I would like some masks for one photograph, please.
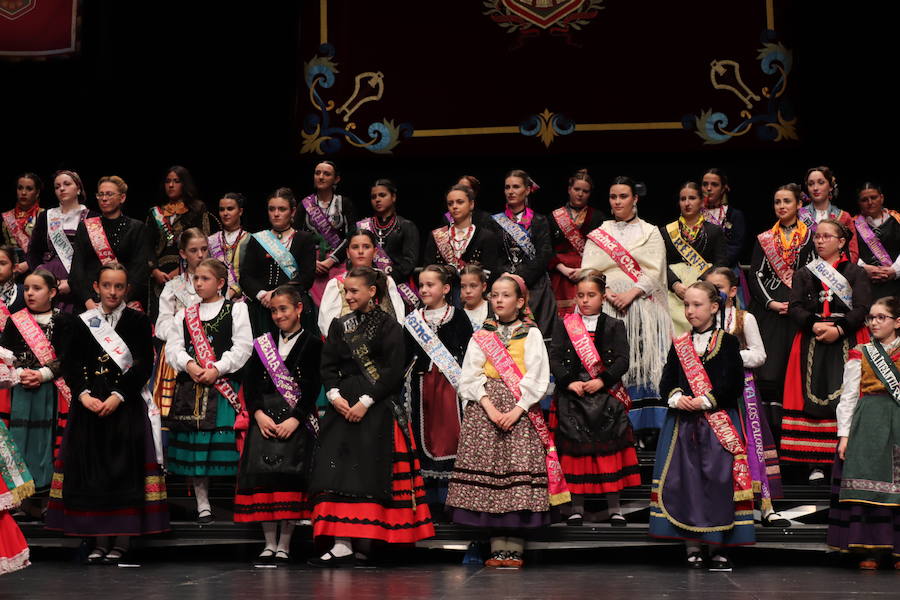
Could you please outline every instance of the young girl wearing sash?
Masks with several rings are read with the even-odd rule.
[[[319,305],[325,286],[329,280],[341,272],[346,255],[347,238],[354,225],[354,208],[351,200],[335,192],[341,178],[336,165],[330,161],[322,161],[315,166],[313,175],[314,193],[304,198],[296,207],[296,212],[293,224],[297,230],[310,233],[316,249],[315,260],[315,278],[309,291],[315,306]]]
[[[148,267],[150,256],[150,237],[145,224],[122,214],[122,206],[126,199],[128,187],[124,180],[115,175],[100,177],[96,196],[102,216],[86,218],[78,226],[74,242],[75,250],[71,271],[72,288],[77,298],[77,311],[96,309],[98,298],[92,286],[102,265],[116,262],[126,267],[129,280],[126,301],[133,303],[132,308],[144,309],[147,305]]]
[[[187,229],[196,228],[202,231],[206,236],[217,229],[215,219],[211,217],[204,202],[200,199],[192,177],[188,170],[181,166],[174,166],[168,169],[162,183],[157,205],[151,208],[145,222],[150,238],[151,251],[150,264],[151,276],[148,313],[151,319],[156,319],[158,312],[157,300],[167,281],[177,277],[181,274],[178,242],[182,233]]]
[[[22,457],[19,452],[5,425],[0,421],[0,576],[29,566],[29,549],[27,543],[11,513],[25,500],[34,493],[34,483]],[[7,382],[15,377],[7,371],[2,377]],[[0,370],[4,369],[5,365],[0,365]]]
[[[754,543],[753,490],[747,459],[739,408],[743,377],[743,365],[737,338],[716,327],[715,316],[719,311],[721,300],[716,286],[701,280],[692,284],[685,293],[684,310],[693,331],[674,339],[660,383],[660,389],[667,401],[669,408],[657,448],[651,493],[649,534],[654,537],[685,540],[687,548],[687,565],[694,569],[708,568],[712,571],[729,571],[733,568],[723,548]],[[710,561],[706,561],[701,552],[701,544],[710,545]]]
[[[238,275],[240,268],[240,262],[251,234],[243,229],[242,217],[246,200],[242,194],[230,192],[225,194],[219,201],[218,208],[219,219],[222,225],[222,230],[209,236],[209,256],[224,262],[228,271],[228,281],[227,290],[225,295],[227,299],[235,301],[242,301],[244,297],[241,288]]]
[[[18,382],[12,389],[9,431],[33,477],[36,491],[39,495],[49,490],[53,473],[53,456],[66,422],[71,396],[70,391],[62,378],[63,372],[59,357],[65,356],[75,329],[75,317],[52,306],[57,293],[57,281],[50,271],[39,269],[25,277],[24,289],[26,307],[11,315],[0,339],[0,346],[12,352]],[[44,503],[40,500],[31,502],[23,509],[34,514],[34,510]]]
[[[751,297],[750,311],[758,322],[761,337],[765,342],[766,359],[757,369],[755,375],[757,386],[776,444],[780,444],[785,374],[790,350],[797,328],[787,314],[793,274],[816,258],[812,232],[797,215],[801,204],[801,190],[795,183],[781,186],[775,193],[773,205],[777,221],[773,227],[760,233],[755,241],[748,281]]]
[[[374,298],[383,294],[385,276],[370,267],[354,267],[344,280],[345,294],[351,313],[332,321],[322,354],[321,365],[322,380],[330,403],[322,420],[309,495],[315,505],[312,518],[314,537],[333,537],[333,545],[328,552],[309,561],[311,565],[321,567],[343,567],[355,565],[354,546],[361,561],[368,558],[371,540],[409,544],[433,536],[434,532],[408,416],[401,397],[405,360],[403,330],[390,315],[376,308]]]
[[[129,550],[130,537],[161,532],[170,529],[165,480],[158,458],[143,391],[153,367],[153,352],[150,320],[145,314],[127,307],[128,281],[126,267],[114,261],[100,266],[94,287],[99,300],[98,306],[79,315],[76,330],[79,342],[78,351],[68,353],[64,360],[66,378],[73,400],[59,457],[56,462],[46,522],[48,529],[62,532],[66,535],[97,538],[88,559],[89,564],[117,564]]]
[[[11,246],[5,245],[0,247],[0,334],[5,329],[11,314],[25,307],[24,290],[23,286],[15,281],[15,277],[17,269],[16,258],[16,249]],[[11,395],[9,386],[0,385],[0,419],[4,424],[9,425]]]
[[[485,297],[487,286],[487,276],[481,266],[477,264],[467,264],[460,273],[460,298],[463,308],[471,323],[473,331],[480,330],[488,316],[490,306]]]
[[[227,279],[227,268],[219,260],[207,258],[198,265],[194,274],[194,288],[201,302],[178,311],[171,326],[167,341],[167,362],[178,372],[172,406],[164,423],[169,427],[168,473],[191,477],[198,510],[198,523],[207,524],[215,521],[208,496],[209,476],[232,476],[236,474],[239,455],[236,448],[234,427],[236,415],[242,411],[238,393],[238,373],[251,354],[253,341],[246,303],[233,303],[221,296]]]
[[[22,278],[28,271],[29,267],[26,257],[33,231],[38,216],[43,210],[40,206],[40,196],[43,189],[43,183],[39,176],[33,173],[24,173],[17,178],[17,200],[15,206],[8,211],[1,213],[2,221],[0,225],[3,235],[3,244],[14,247],[16,252],[15,261],[17,265],[16,274]]]
[[[489,278],[495,278],[499,273],[499,253],[497,232],[492,219],[488,218],[488,222],[478,223],[473,222],[473,212],[475,205],[475,197],[473,189],[460,183],[451,187],[446,196],[446,202],[451,219],[451,223],[433,230],[427,240],[424,255],[425,264],[445,265],[451,269],[451,300],[455,307],[461,307],[459,281],[462,272],[469,264],[479,264],[486,270]]]
[[[59,283],[59,294],[55,301],[56,308],[71,313],[77,298],[69,284],[69,275],[75,253],[75,235],[79,224],[87,218],[99,216],[94,212],[89,211],[83,203],[85,199],[85,193],[81,179],[78,174],[72,171],[58,171],[53,177],[55,193],[59,201],[59,206],[46,210],[38,215],[27,254],[27,261],[31,271],[41,268],[51,272]]]
[[[835,219],[853,231],[853,220],[849,213],[832,204],[832,201],[838,197],[838,189],[837,180],[828,166],[819,166],[808,169],[804,180],[808,196],[812,200],[811,204],[800,209],[799,218],[815,232],[817,224],[826,219]],[[853,263],[857,262],[859,254],[858,249],[858,240],[854,237],[849,240],[844,252]]]
[[[873,297],[877,298],[900,294],[900,213],[884,208],[884,198],[879,185],[866,181],[857,192],[860,214],[853,219],[853,226],[858,237],[859,259],[858,264],[864,268],[870,279]]]
[[[523,530],[545,526],[551,522],[550,507],[570,501],[552,439],[537,405],[549,386],[550,368],[543,336],[526,314],[528,290],[521,277],[504,273],[492,285],[491,304],[497,320],[488,319],[468,344],[463,364],[459,392],[465,406],[457,456],[446,503],[455,523],[487,529],[491,537],[491,554],[485,566],[522,567],[524,547]]]
[[[841,392],[843,367],[851,347],[868,340],[868,333],[863,326],[871,301],[869,278],[861,267],[847,260],[843,250],[852,233],[842,222],[827,218],[819,223],[813,238],[818,258],[794,273],[790,297],[789,315],[798,329],[792,344],[787,366],[784,395],[784,416],[782,422],[781,455],[783,461],[804,463],[810,468],[809,481],[816,484],[825,482],[824,468],[832,464],[838,441],[835,409]]]
[[[728,195],[731,190],[727,175],[719,168],[710,168],[703,175],[701,182],[704,207],[702,213],[706,221],[722,228],[725,239],[725,260],[724,264],[733,270],[739,282],[738,293],[736,297],[737,308],[748,308],[750,300],[748,286],[739,263],[744,247],[746,235],[746,222],[743,212],[737,209],[729,203]]]
[[[641,485],[641,479],[631,424],[628,417],[631,401],[620,381],[628,369],[629,347],[624,322],[602,313],[606,284],[605,277],[597,271],[585,270],[577,278],[575,311],[564,318],[562,326],[555,331],[550,350],[550,365],[556,381],[557,392],[550,419],[563,471],[573,497],[573,507],[566,525],[582,525],[585,495],[606,495],[610,525],[621,527],[628,525],[619,505],[619,493],[623,488]]]
[[[658,228],[640,219],[637,212],[639,197],[635,193],[635,182],[627,177],[616,177],[609,189],[609,202],[614,217],[589,234],[581,268],[598,270],[606,277],[607,287],[603,308],[604,314],[624,320],[629,344],[629,369],[622,381],[634,403],[630,416],[635,430],[659,430],[665,418],[665,408],[659,398],[658,384],[671,340],[672,325],[666,298],[666,257],[665,244]]]
[[[418,227],[413,222],[396,214],[397,189],[392,181],[385,179],[378,179],[372,187],[370,194],[371,204],[375,213],[373,217],[360,220],[356,224],[357,230],[369,230],[375,234],[377,245],[374,267],[387,273],[394,282],[406,305],[406,310],[417,307],[420,303],[415,290],[414,269],[419,265],[420,239]]]
[[[553,211],[548,220],[551,240],[554,253],[548,265],[551,284],[556,300],[558,316],[563,319],[574,311],[576,305],[575,294],[587,235],[602,224],[609,217],[602,211],[588,205],[594,183],[587,169],[579,169],[568,179],[568,200],[565,205]]]
[[[506,204],[505,211],[492,216],[497,226],[502,232],[498,271],[517,274],[524,279],[529,292],[529,306],[539,329],[549,343],[557,321],[555,298],[551,289],[547,266],[553,255],[547,218],[534,212],[528,205],[530,194],[538,189],[528,174],[520,169],[507,172],[504,185]]]
[[[405,319],[407,354],[413,363],[410,379],[410,398],[412,425],[419,453],[427,500],[435,515],[443,513],[443,507],[458,445],[461,417],[461,406],[457,395],[463,358],[474,329],[465,312],[448,304],[447,296],[450,292],[450,277],[446,267],[438,265],[427,265],[419,275],[419,291],[425,307],[410,312]]]
[[[319,337],[302,329],[302,297],[297,289],[291,286],[279,286],[272,295],[271,308],[273,319],[279,331],[275,336],[268,332],[254,340],[254,352],[247,365],[244,389],[247,410],[255,425],[250,427],[241,457],[235,500],[235,522],[261,522],[266,545],[257,559],[263,562],[287,563],[289,559],[290,542],[296,520],[311,519],[307,493],[313,453],[319,430],[316,400],[321,386],[320,361],[323,345]]]
[[[248,301],[249,310],[254,334],[258,336],[275,330],[270,311],[270,300],[273,290],[284,284],[296,285],[302,294],[307,294],[313,282],[316,254],[313,235],[305,231],[295,230],[292,225],[297,208],[297,202],[290,188],[279,188],[267,198],[267,211],[271,228],[252,234],[240,266],[240,282]],[[313,303],[304,301],[304,327],[314,333],[316,327]]]
[[[755,317],[750,313],[735,306],[739,280],[730,267],[715,267],[704,276],[704,280],[714,284],[725,301],[721,314],[721,328],[738,338],[744,371],[743,401],[739,405],[747,438],[748,459],[756,497],[759,501],[762,526],[783,528],[791,526],[791,522],[774,511],[772,499],[784,497],[776,443],[772,434],[755,381],[755,370],[766,362],[766,351]]]
[[[713,267],[724,265],[726,260],[724,235],[721,227],[707,221],[702,211],[700,187],[697,183],[690,181],[683,184],[679,192],[679,205],[681,214],[677,221],[670,223],[660,229],[666,247],[668,298],[668,304],[676,336],[691,330],[684,316],[683,297],[688,285],[698,280]]]
[[[318,324],[320,332],[324,335],[329,331],[332,321],[351,312],[350,308],[346,300],[344,284],[346,274],[340,274],[328,282],[322,297],[322,301],[319,307]],[[358,267],[369,267],[374,268],[374,263],[378,249],[376,235],[371,231],[363,229],[355,232],[350,238],[347,253],[348,265],[351,270]],[[402,326],[405,313],[405,305],[393,279],[387,276],[386,281],[386,292],[384,296],[375,298],[375,302],[378,308],[395,317]]]
[[[895,297],[882,297],[873,304],[866,318],[872,337],[871,341],[853,348],[843,369],[843,385],[840,401],[836,409],[840,441],[832,472],[832,488],[827,543],[833,549],[843,552],[855,552],[864,559],[859,564],[860,569],[877,569],[882,555],[888,554],[894,569],[900,570],[900,490],[897,485],[896,470],[896,449],[900,443],[900,341],[897,334],[900,323],[900,301]]]

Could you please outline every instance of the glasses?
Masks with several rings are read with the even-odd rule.
[[[815,234],[812,238],[816,241],[826,241],[830,239],[837,239],[840,237],[835,235],[829,234]]]
[[[96,198],[98,199],[111,198],[115,197],[119,195],[119,193],[113,192],[97,192],[96,194]]]
[[[883,314],[876,315],[870,314],[865,317],[865,322],[868,324],[876,323],[880,325],[890,319],[894,318],[889,315]]]

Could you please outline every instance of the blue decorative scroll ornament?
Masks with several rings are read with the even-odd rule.
[[[354,91],[337,109],[335,100],[327,100],[322,97],[323,90],[332,88],[339,72],[334,58],[335,50],[331,44],[324,44],[319,47],[317,55],[304,64],[304,77],[312,107],[317,111],[307,114],[303,121],[301,153],[332,154],[342,149],[344,143],[378,154],[389,154],[401,141],[409,138],[414,131],[410,123],[395,124],[393,120],[384,119],[370,124],[366,130],[367,140],[357,132],[357,125],[352,119],[352,114],[364,104],[380,101],[384,88],[384,75],[380,72],[361,73],[356,76]]]
[[[556,136],[563,136],[568,135],[574,132],[576,127],[574,122],[562,114],[552,113],[546,108],[542,113],[530,116],[520,124],[519,129],[521,134],[527,136],[539,136],[545,147],[549,147]]]

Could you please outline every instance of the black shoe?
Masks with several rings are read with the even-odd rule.
[[[88,556],[86,560],[88,565],[97,565],[102,564],[105,558],[109,551],[107,548],[94,548]]]
[[[307,561],[308,565],[320,568],[345,568],[355,566],[356,559],[353,553],[340,557],[335,556],[330,550],[327,554],[330,558],[324,559],[317,557],[312,558]]]
[[[215,522],[215,517],[210,509],[204,509],[198,513],[197,521],[196,521],[198,525],[207,525],[211,524]]]
[[[254,564],[261,565],[270,565],[274,563],[275,551],[266,547],[258,556],[254,561]]]
[[[778,512],[774,512],[762,517],[761,524],[763,527],[778,528],[790,528],[792,524],[791,521],[783,517]]]
[[[128,550],[129,549],[115,546],[106,554],[102,560],[102,564],[113,566],[117,565],[125,560]]]
[[[285,565],[290,563],[290,556],[288,552],[284,550],[277,550],[274,555],[274,560],[273,558],[275,564]]]
[[[624,516],[620,513],[614,513],[609,517],[609,522],[612,527],[627,527],[627,521]]]
[[[731,572],[733,568],[731,561],[726,557],[721,556],[717,556],[710,560],[708,570],[711,572]]]
[[[692,552],[687,556],[686,561],[686,565],[688,568],[700,570],[706,568],[706,563],[703,557],[701,552]]]
[[[583,515],[577,513],[570,516],[566,519],[566,526],[583,526]]]

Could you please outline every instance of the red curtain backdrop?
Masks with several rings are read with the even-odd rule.
[[[73,54],[78,50],[79,0],[0,0],[0,57],[38,58]]]

